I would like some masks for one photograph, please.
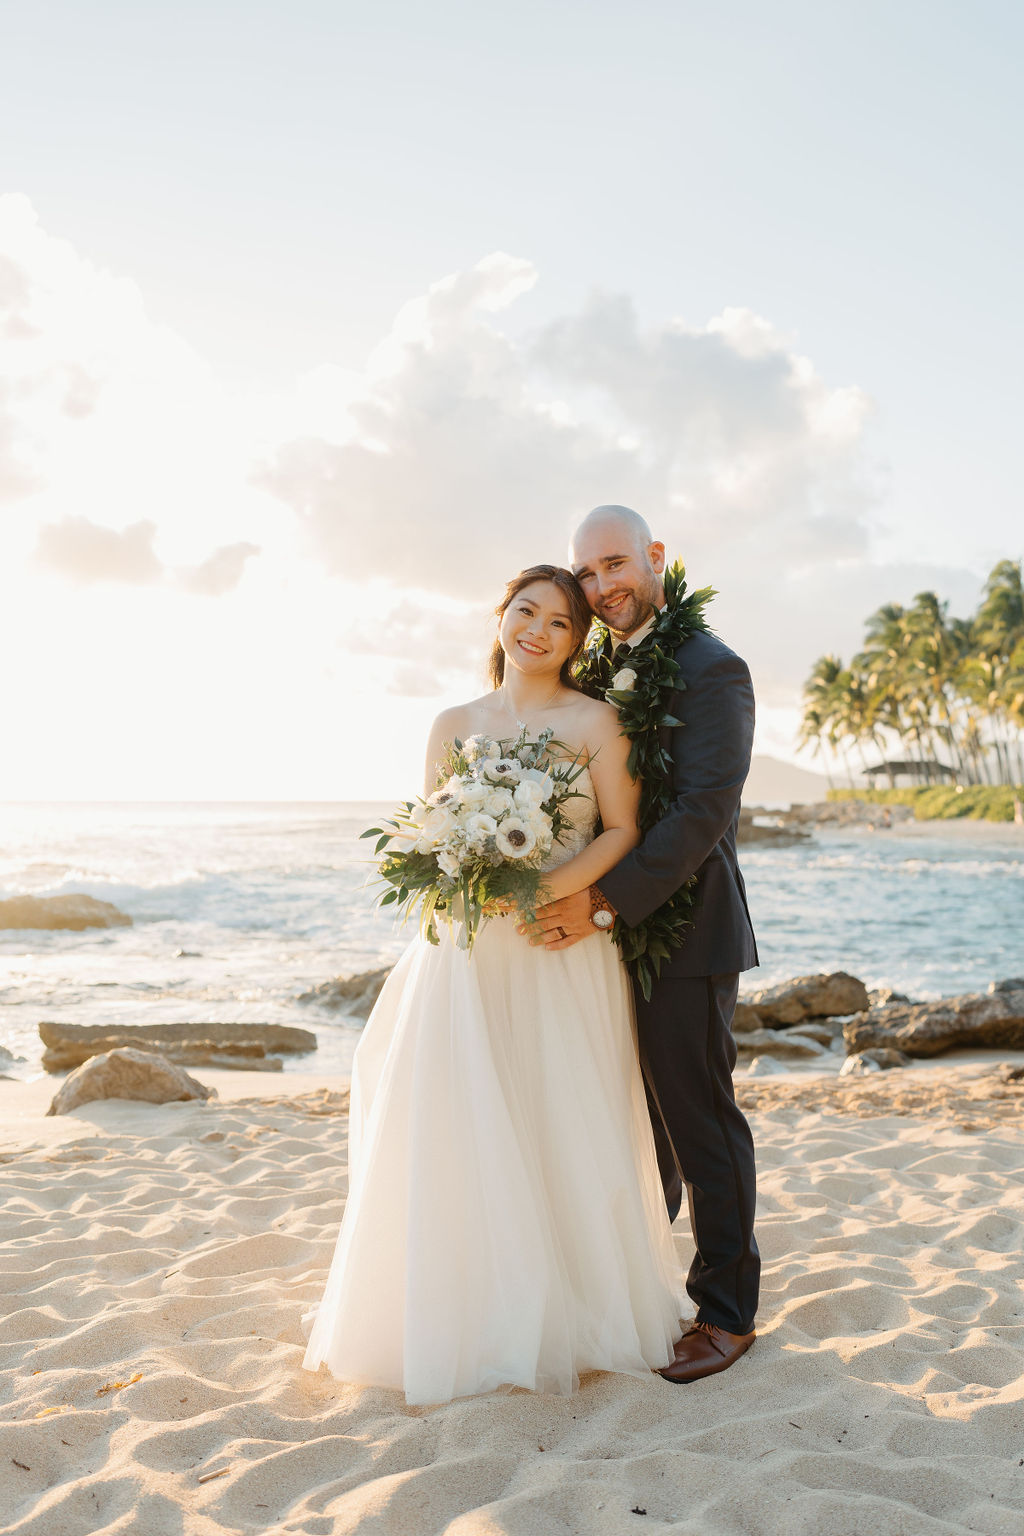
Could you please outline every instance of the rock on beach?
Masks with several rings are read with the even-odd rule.
[[[870,1004],[867,990],[863,982],[845,971],[800,977],[757,992],[746,1000],[745,1020],[749,1022],[751,1012],[757,1016],[758,1023],[773,1026],[789,1026],[808,1020],[847,1015],[868,1010]],[[749,1029],[759,1026],[746,1021],[742,1028]]]
[[[773,1055],[805,1060],[815,1059],[828,1055],[828,1049],[822,1044],[810,1037],[789,1032],[766,1029],[760,1029],[735,1036],[738,1050],[742,1053],[758,1053],[767,1051]]]
[[[991,983],[986,994],[970,994],[929,1003],[891,1003],[870,1010],[864,1017],[848,1021],[843,1027],[847,1051],[852,1054],[875,1048],[892,1048],[913,1057],[932,1057],[954,1048],[987,1048],[1024,1049],[1024,977]]]
[[[179,1064],[217,1066],[269,1071],[281,1070],[281,1061],[269,1053],[303,1053],[315,1050],[318,1042],[314,1032],[293,1026],[264,1023],[227,1022],[169,1023],[138,1026],[75,1025],[43,1020],[37,1027],[46,1049],[43,1058],[44,1069],[55,1072],[73,1068],[92,1057],[125,1047],[141,1047]]]
[[[905,1066],[909,1064],[911,1058],[902,1052],[891,1048],[874,1048],[848,1056],[840,1069],[839,1076],[863,1075]]]
[[[316,1004],[345,1014],[350,1017],[364,1019],[368,1017],[392,968],[388,966],[350,976],[339,976],[326,981],[299,995],[298,1002]]]
[[[84,894],[70,894],[50,897],[20,896],[0,901],[0,930],[38,929],[79,931],[94,927],[103,928],[134,925],[132,918],[112,904]]]
[[[102,1099],[122,1099],[142,1101],[158,1104],[198,1099],[206,1100],[216,1095],[216,1090],[199,1082],[177,1065],[170,1063],[161,1055],[124,1047],[90,1059],[70,1074],[55,1095],[46,1114],[53,1116],[68,1113],[80,1105]]]

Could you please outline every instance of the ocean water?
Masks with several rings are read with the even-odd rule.
[[[317,1055],[286,1058],[286,1070],[347,1071],[360,1030],[322,1008],[297,1002],[298,994],[329,977],[371,969],[395,959],[411,936],[373,903],[369,844],[358,835],[389,808],[368,803],[288,804],[0,804],[0,895],[86,893],[115,904],[134,919],[131,929],[0,932],[0,1042],[25,1060],[12,1070],[25,1075],[38,1070],[40,1019],[109,1025],[164,1021],[248,1020],[300,1024],[317,1031]],[[816,970],[847,969],[871,986],[889,985],[920,999],[985,988],[992,979],[1024,973],[1024,834],[1017,827],[960,823],[916,824],[873,833],[860,828],[819,830],[809,844],[790,848],[750,847],[741,853],[762,964],[743,978],[742,992]]]

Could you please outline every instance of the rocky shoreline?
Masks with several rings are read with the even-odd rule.
[[[797,841],[809,840],[815,828],[823,826],[840,827],[861,827],[877,830],[913,822],[915,818],[912,806],[897,804],[882,804],[853,799],[849,800],[791,804],[786,810],[754,806],[742,808],[738,841],[755,842],[770,841],[787,835]]]
[[[733,1028],[739,1060],[751,1079],[783,1073],[793,1066],[819,1068],[841,1077],[870,1075],[956,1050],[1024,1051],[1024,976],[993,981],[986,992],[922,1003],[886,988],[870,992],[859,978],[842,971],[798,977],[755,992],[738,1002]],[[60,1096],[63,1105],[86,1087],[90,1097],[145,1097],[146,1061],[153,1066],[153,1092],[162,1095],[176,1085],[189,1097],[186,1066],[218,1067],[244,1071],[281,1072],[283,1055],[316,1052],[316,1032],[288,1025],[221,1021],[105,1027],[42,1021],[37,1028],[45,1048],[42,1065],[50,1074],[70,1073],[75,1093]],[[300,995],[298,1001],[329,1009],[355,1028],[367,1018],[391,970],[381,969],[332,979]],[[0,1065],[17,1059],[2,1051]],[[1007,1064],[1011,1076],[1024,1070]]]
[[[782,1062],[828,1065],[841,1055],[845,1074],[882,1070],[958,1048],[1024,1050],[1024,977],[992,981],[987,992],[920,1003],[888,988],[869,991],[861,980],[843,971],[799,977],[753,993],[738,1003],[733,1027],[740,1058],[754,1058],[749,1067],[754,1074],[780,1069]],[[357,1025],[367,1018],[389,973],[389,967],[333,979],[301,995],[299,1001],[320,1005]]]

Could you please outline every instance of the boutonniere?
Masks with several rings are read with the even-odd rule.
[[[671,752],[661,739],[661,730],[684,724],[668,709],[672,694],[679,690],[677,651],[696,631],[708,629],[704,611],[716,593],[710,586],[687,595],[684,564],[677,562],[664,574],[666,604],[646,637],[628,652],[628,664],[614,669],[607,627],[595,621],[590,642],[575,675],[584,691],[606,699],[618,709],[622,733],[630,740],[629,773],[641,781],[640,828],[646,834],[666,812],[672,800]],[[647,999],[662,962],[684,941],[687,928],[692,925],[695,900],[692,880],[640,925],[630,929],[618,918],[612,932]]]

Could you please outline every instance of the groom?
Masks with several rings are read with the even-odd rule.
[[[742,786],[749,769],[755,704],[748,667],[710,632],[697,630],[676,651],[678,690],[672,694],[668,712],[683,724],[667,729],[672,797],[668,810],[630,854],[589,890],[550,904],[537,914],[548,948],[563,948],[610,926],[610,912],[631,926],[642,922],[693,875],[697,876],[694,923],[653,984],[649,1002],[635,985],[639,1051],[670,1220],[676,1219],[685,1185],[696,1252],[686,1286],[698,1312],[663,1376],[684,1383],[727,1369],[754,1340],[760,1261],[753,1231],[755,1176],[752,1134],[734,1099],[732,1075],[737,1053],[731,1030],[740,973],[759,963],[735,843]],[[616,667],[628,666],[630,649],[641,646],[664,603],[665,551],[636,511],[613,505],[597,507],[581,522],[571,542],[571,564],[595,615],[610,629]]]

